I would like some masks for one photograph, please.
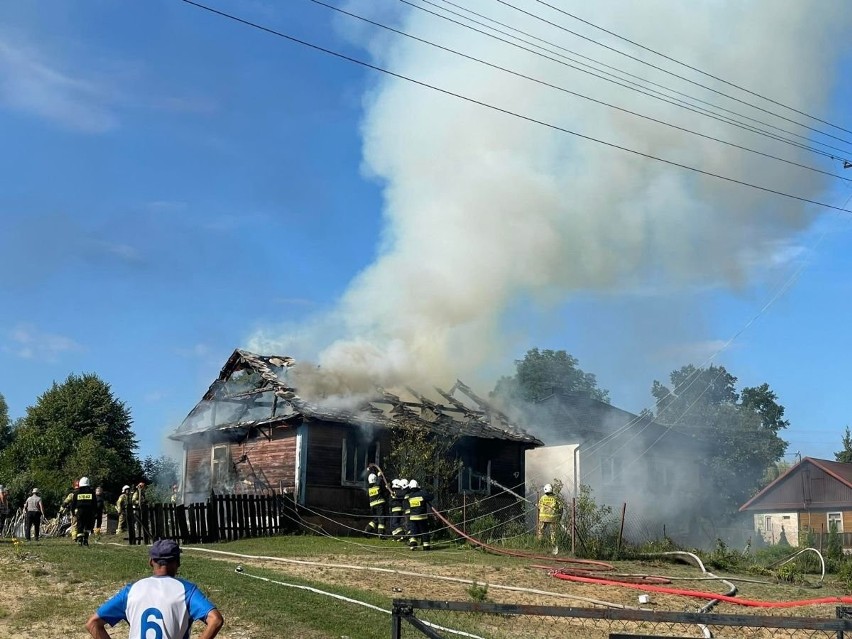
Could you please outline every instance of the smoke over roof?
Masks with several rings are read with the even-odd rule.
[[[585,291],[620,291],[649,286],[741,285],[784,250],[818,213],[813,207],[640,158],[485,109],[394,78],[381,77],[366,94],[362,127],[364,172],[383,186],[385,224],[376,260],[353,279],[334,310],[301,326],[264,329],[249,340],[251,350],[316,354],[323,369],[346,375],[366,374],[384,384],[430,382],[481,368],[515,344],[505,336],[502,321],[519,300],[545,308]],[[836,79],[834,73],[846,44],[852,5],[820,2],[678,3],[651,0],[644,2],[578,3],[577,14],[807,112],[824,113]],[[525,115],[674,161],[807,197],[817,197],[827,188],[827,178],[726,147],[577,99],[417,43],[359,27],[348,33],[384,67]],[[379,16],[406,31],[591,96],[724,139],[809,164],[819,164],[811,154],[600,81],[412,9]],[[781,126],[782,121],[648,69],[494,3],[469,2],[471,8],[618,67]],[[380,11],[367,0],[348,3],[350,7],[373,16]],[[698,77],[703,83],[733,91],[708,78]],[[566,18],[548,13],[547,18],[564,24]],[[695,75],[665,62],[680,74]]]

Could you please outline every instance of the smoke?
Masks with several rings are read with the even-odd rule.
[[[583,291],[624,292],[644,287],[743,286],[771,264],[820,211],[801,203],[705,177],[526,122],[393,78],[381,77],[366,95],[362,127],[364,172],[383,186],[385,223],[377,259],[354,278],[334,309],[302,326],[264,329],[253,336],[248,347],[262,351],[313,348],[322,369],[344,376],[365,375],[384,384],[430,382],[467,374],[506,355],[505,317],[523,303],[545,310]],[[657,0],[639,3],[625,1],[602,3],[559,2],[567,10],[739,84],[814,114],[827,112],[852,12],[852,5],[803,1],[732,3],[710,1],[679,3]],[[354,24],[348,32],[380,66],[536,119],[701,169],[806,197],[827,197],[828,178],[726,147],[587,102],[425,46]],[[384,17],[406,31],[585,94],[739,144],[831,170],[815,156],[611,85],[414,10]],[[494,3],[465,2],[475,10],[628,71],[806,136],[805,129],[651,70]],[[524,8],[620,48],[628,46],[536,4],[519,2]],[[629,52],[752,102],[755,98],[633,48]],[[765,107],[802,120],[779,107],[762,102]],[[363,2],[350,2],[353,10],[365,9]]]

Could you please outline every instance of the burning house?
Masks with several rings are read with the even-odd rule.
[[[435,389],[442,401],[433,401],[409,389],[398,395],[378,388],[368,396],[346,402],[333,398],[303,398],[288,380],[288,373],[295,363],[291,357],[257,355],[243,350],[235,350],[198,404],[191,411],[171,437],[183,444],[183,496],[186,503],[204,500],[211,494],[286,492],[309,513],[313,509],[355,514],[367,512],[364,494],[364,471],[370,461],[383,465],[392,444],[391,432],[395,426],[412,425],[455,441],[449,453],[460,465],[449,492],[489,495],[495,508],[516,498],[499,487],[506,486],[523,495],[525,452],[543,442],[510,423],[506,416],[475,395],[468,387],[458,381],[449,392]]]

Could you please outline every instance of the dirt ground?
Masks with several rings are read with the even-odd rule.
[[[552,568],[565,567],[552,562],[537,563],[526,560],[500,562],[488,561],[479,552],[433,551],[427,559],[400,548],[372,555],[329,555],[303,560],[286,559],[278,560],[235,557],[185,546],[185,554],[242,565],[244,574],[250,575],[255,567],[274,572],[282,582],[295,578],[321,584],[366,590],[391,598],[472,601],[470,580],[487,586],[487,591],[479,594],[496,603],[596,607],[606,602],[613,606],[678,611],[697,611],[707,600],[650,592],[651,603],[640,606],[639,597],[644,591],[628,588],[566,582],[553,578],[543,566]],[[75,581],[57,567],[33,561],[14,561],[7,555],[0,560],[0,639],[24,637],[35,639],[53,639],[87,636],[80,622],[92,613],[91,602],[104,600],[114,594],[115,588],[98,587],[86,582]],[[798,594],[788,587],[738,583],[741,597],[777,600],[828,596],[837,592],[812,591]],[[834,605],[773,611],[722,604],[713,612],[744,614],[774,614],[834,617]],[[619,565],[619,570],[668,575],[688,579],[702,577],[696,567],[667,564],[660,565]],[[259,636],[236,611],[228,611],[228,622],[220,637],[227,639],[248,639]],[[671,587],[724,593],[728,587],[719,581],[675,581]],[[44,612],[50,610],[49,623],[44,620]],[[192,637],[202,630],[197,623]],[[539,592],[518,591],[519,587]],[[126,636],[123,630],[113,636]]]

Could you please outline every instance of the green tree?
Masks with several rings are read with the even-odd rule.
[[[549,349],[541,350],[532,347],[525,355],[523,359],[515,361],[515,375],[503,377],[498,381],[490,396],[510,402],[519,401],[531,402],[540,400],[558,391],[569,392],[588,392],[593,398],[609,403],[608,391],[599,388],[594,374],[584,372],[579,366],[579,361],[564,350],[553,351]]]
[[[843,450],[834,453],[837,462],[852,463],[852,433],[850,433],[850,429],[847,425],[845,433],[842,439]]]
[[[11,443],[0,454],[0,478],[10,485],[13,498],[18,504],[33,486],[38,486],[49,509],[54,509],[70,489],[72,480],[83,475],[89,476],[94,484],[102,484],[107,491],[117,494],[121,485],[141,476],[141,468],[135,453],[137,442],[131,427],[132,422],[129,411],[123,402],[114,397],[109,385],[93,374],[76,375],[72,374],[61,384],[55,383],[30,406],[20,425],[13,431]]]
[[[143,459],[142,464],[143,475],[148,483],[147,498],[149,502],[169,502],[172,493],[171,486],[178,483],[179,464],[172,458],[164,454],[158,457],[148,456]]]
[[[392,476],[415,479],[423,486],[434,493],[437,503],[446,503],[446,499],[452,491],[455,479],[460,468],[460,461],[451,453],[459,437],[450,434],[440,435],[423,427],[412,424],[404,423],[391,427],[391,449],[387,458],[385,472],[389,481]]]
[[[656,421],[692,435],[706,444],[704,468],[708,481],[701,483],[705,492],[702,516],[719,518],[731,515],[758,489],[765,484],[765,477],[772,473],[787,448],[787,443],[778,433],[789,424],[783,419],[784,407],[778,403],[776,394],[766,384],[736,392],[737,379],[722,366],[699,368],[687,364],[670,375],[671,388],[655,380],[651,392],[657,401]]]
[[[13,423],[9,415],[7,403],[4,396],[0,393],[0,450],[4,449],[11,441],[12,437]]]

